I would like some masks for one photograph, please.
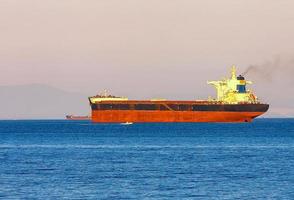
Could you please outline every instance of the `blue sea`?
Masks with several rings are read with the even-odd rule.
[[[95,124],[85,121],[47,120],[0,121],[0,199],[151,199],[294,199],[294,119],[258,119],[251,123],[189,123],[137,124],[128,125],[114,124]]]

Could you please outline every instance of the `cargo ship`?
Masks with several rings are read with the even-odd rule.
[[[89,116],[80,116],[70,115],[66,115],[66,119],[69,120],[89,120],[92,118]]]
[[[93,122],[102,123],[133,123],[156,122],[250,122],[255,118],[261,115],[267,111],[269,107],[269,104],[261,103],[254,93],[245,87],[253,82],[247,81],[243,75],[236,76],[236,68],[233,66],[231,70],[231,77],[220,81],[208,81],[209,84],[215,87],[216,91],[216,99],[208,98],[208,100],[197,100],[181,101],[161,99],[141,100],[130,100],[125,97],[119,97],[106,94],[106,93],[90,97],[89,98],[92,114],[91,118]]]

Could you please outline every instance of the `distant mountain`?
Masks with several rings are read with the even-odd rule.
[[[88,95],[79,93],[75,93],[66,91],[46,85],[38,84],[32,84],[30,85],[0,86],[0,119],[64,119],[66,114],[79,115],[89,115],[90,111],[88,100]],[[276,99],[269,95],[265,95],[270,103],[270,109],[263,117],[294,117],[294,109],[293,104],[289,105],[289,102],[294,100],[292,96],[285,98],[280,98]]]
[[[66,114],[84,115],[88,115],[90,111],[87,95],[78,93],[74,93],[61,90],[47,85],[35,84],[29,85],[5,86],[0,86],[0,119],[63,119]]]

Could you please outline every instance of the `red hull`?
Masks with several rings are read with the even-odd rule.
[[[145,122],[250,122],[256,117],[263,114],[265,112],[239,112],[217,111],[139,111],[133,110],[129,111],[119,110],[104,110],[106,111],[98,110],[100,111],[92,110],[92,121],[100,123],[115,123],[134,122],[138,123]]]

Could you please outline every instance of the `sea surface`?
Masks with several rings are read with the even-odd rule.
[[[258,119],[251,123],[194,123],[135,124],[131,125],[111,124],[95,124],[85,121],[47,120],[0,121],[0,199],[151,199],[294,199],[294,119]]]

